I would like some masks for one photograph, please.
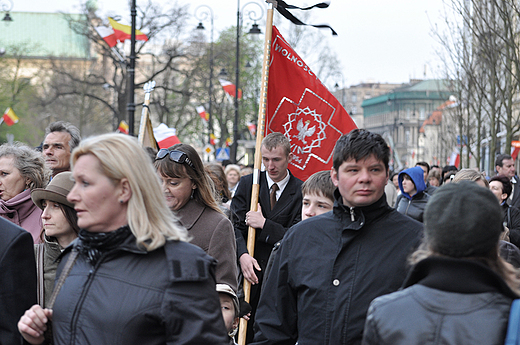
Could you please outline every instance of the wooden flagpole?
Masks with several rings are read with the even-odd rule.
[[[140,128],[138,136],[138,142],[144,147],[151,147],[158,150],[156,143],[153,133],[153,130],[149,114],[149,108],[151,93],[153,91],[156,84],[155,81],[150,81],[145,84],[143,88],[145,92],[145,99],[143,105],[141,118],[140,123]]]
[[[268,4],[265,39],[264,44],[264,51],[261,82],[260,103],[259,109],[255,153],[252,192],[250,208],[251,211],[257,211],[260,184],[259,186],[260,169],[262,161],[261,152],[261,147],[265,129],[265,119],[267,104],[267,90],[269,74],[269,66],[271,51],[272,31],[274,8],[276,5],[276,1],[270,0],[266,0]],[[249,255],[254,256],[256,229],[249,226],[248,232],[247,247]],[[247,329],[247,320],[241,318],[240,323],[238,341],[238,345],[245,345]],[[249,302],[250,298],[251,284],[248,280],[244,278],[243,287],[245,301]]]

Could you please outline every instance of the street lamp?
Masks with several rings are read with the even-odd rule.
[[[249,17],[254,23],[249,32],[251,34],[260,34],[261,31],[255,22],[263,18],[264,10],[262,6],[255,2],[249,2],[244,5],[240,11],[240,0],[237,0],[237,24],[236,47],[235,83],[235,98],[234,100],[235,116],[233,127],[233,143],[231,149],[231,160],[235,163],[237,163],[238,135],[239,109],[238,95],[239,93],[239,75],[240,39],[241,17],[241,12],[243,13],[245,8],[250,5],[256,5],[260,10],[259,14],[257,11],[251,10],[247,13]]]
[[[3,21],[9,22],[13,21],[12,16],[11,18],[9,11],[13,8],[13,4],[14,5],[12,0],[0,0],[0,7],[3,12],[7,12],[2,20]]]
[[[210,47],[210,51],[209,66],[210,68],[209,83],[208,98],[209,96],[208,107],[209,116],[208,119],[208,143],[212,142],[211,141],[211,134],[213,133],[212,118],[212,105],[213,71],[213,42],[214,44],[213,33],[214,29],[213,20],[214,18],[212,9],[206,5],[199,5],[195,10],[195,16],[199,22],[198,26],[195,28],[198,30],[205,30],[202,21],[206,20],[210,16],[211,29],[210,40],[211,38]]]

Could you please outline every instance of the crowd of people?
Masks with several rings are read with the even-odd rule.
[[[511,302],[520,297],[520,188],[512,156],[498,155],[495,162],[496,176],[489,178],[474,169],[440,168],[424,162],[394,173],[389,170],[390,149],[381,136],[359,128],[340,137],[334,146],[331,171],[319,171],[302,182],[288,170],[293,157],[289,140],[282,133],[271,133],[263,139],[261,149],[263,172],[233,164],[205,163],[191,145],[179,144],[158,150],[143,149],[132,136],[113,133],[81,139],[78,128],[60,120],[47,128],[40,150],[18,143],[0,145],[0,344],[236,344],[240,317],[247,320],[246,344],[496,344],[504,342]],[[251,210],[251,198],[255,184],[259,184],[257,210]],[[247,245],[249,227],[256,229],[254,252]],[[251,290],[243,288],[244,281],[251,285]]]

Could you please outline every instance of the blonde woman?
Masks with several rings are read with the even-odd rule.
[[[76,183],[66,198],[75,205],[80,229],[78,241],[67,249],[58,269],[58,277],[73,251],[80,253],[59,293],[53,310],[33,306],[19,321],[19,330],[30,344],[43,344],[46,324],[52,317],[54,344],[163,344],[186,343],[225,344],[227,340],[216,291],[214,273],[215,261],[194,245],[186,243],[186,231],[179,225],[165,204],[158,179],[147,155],[134,138],[120,134],[107,134],[83,140],[72,154],[73,178]]]

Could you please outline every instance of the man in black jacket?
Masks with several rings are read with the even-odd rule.
[[[252,340],[253,335],[252,326],[263,279],[263,272],[266,268],[273,245],[282,239],[287,229],[301,220],[302,195],[301,190],[302,181],[293,176],[287,168],[292,158],[289,140],[280,133],[276,132],[268,135],[263,140],[261,150],[263,163],[266,171],[259,174],[259,206],[257,212],[249,211],[254,174],[242,177],[231,204],[232,217],[237,241],[237,254],[243,275],[252,285],[249,303],[253,309],[251,319],[248,324],[248,330],[247,334],[248,340]],[[256,229],[256,236],[254,257],[249,255],[246,245],[249,225]]]
[[[22,338],[17,328],[17,324],[24,312],[37,302],[36,286],[37,282],[36,273],[36,265],[34,256],[33,241],[31,234],[13,223],[0,217],[0,344],[21,344]]]
[[[395,211],[387,204],[384,189],[388,176],[389,148],[381,136],[364,130],[356,129],[339,139],[334,149],[331,176],[336,188],[334,210],[306,220],[290,228],[276,252],[272,269],[265,283],[257,310],[255,344],[294,344],[297,340],[299,345],[340,344],[357,344],[361,342],[365,317],[370,301],[376,297],[398,289],[405,279],[407,255],[418,245],[422,231],[422,224]]]

